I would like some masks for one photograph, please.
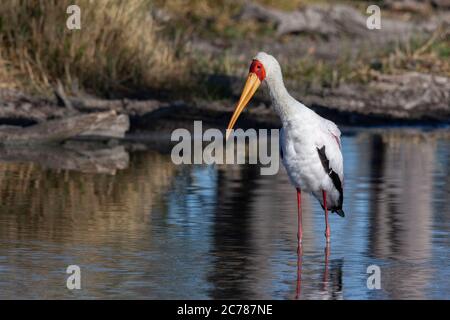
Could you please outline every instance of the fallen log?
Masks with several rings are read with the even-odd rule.
[[[130,126],[129,116],[124,114],[120,114],[113,118],[109,121],[104,121],[99,123],[95,128],[91,130],[87,130],[79,134],[78,136],[87,137],[85,136],[96,137],[121,138],[125,137],[124,136],[125,132],[129,130]]]
[[[0,126],[0,144],[13,145],[46,144],[59,142],[82,135],[103,136],[107,136],[119,138],[124,137],[125,132],[129,129],[129,125],[128,116],[118,116],[115,111],[107,111],[109,112],[92,113],[73,116],[60,119],[52,120],[25,127],[13,126]]]
[[[344,84],[336,88],[324,90],[321,95],[305,97],[304,101],[310,105],[326,106],[329,110],[345,112],[352,114],[366,115],[370,117],[384,116],[400,120],[429,120],[447,123],[450,121],[450,78],[414,72],[409,72],[404,74],[394,75],[380,75],[367,85],[357,84]]]
[[[52,119],[60,119],[72,116],[89,113],[105,112],[113,110],[118,114],[124,114],[125,116],[118,116],[117,123],[121,123],[120,127],[128,126],[128,121],[127,116],[138,117],[157,110],[169,107],[178,102],[165,102],[153,99],[152,100],[104,99],[92,97],[80,96],[72,97],[65,95],[63,90],[56,87],[55,92],[57,103],[49,99],[31,96],[19,91],[0,89],[0,125],[22,126],[23,127],[46,122]]]

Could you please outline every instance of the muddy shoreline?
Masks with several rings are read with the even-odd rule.
[[[231,89],[233,93],[232,98],[225,100],[192,102],[178,101],[142,100],[119,99],[111,100],[92,98],[70,98],[72,102],[70,108],[55,99],[34,97],[15,90],[1,91],[0,96],[0,126],[18,126],[25,127],[51,120],[89,113],[113,110],[119,114],[128,115],[130,120],[130,132],[170,130],[177,127],[190,127],[194,120],[202,120],[206,126],[221,128],[225,128],[238,97],[238,89]],[[367,87],[344,88],[319,95],[310,94],[304,97],[296,97],[319,114],[335,122],[339,125],[352,126],[441,125],[450,124],[450,86],[450,82],[446,82],[439,88],[420,85],[423,90],[406,89],[403,85],[403,97],[400,90],[393,89],[378,96]],[[275,128],[280,126],[279,119],[271,107],[269,98],[265,92],[261,92],[254,99],[238,121],[238,127]],[[409,101],[420,101],[413,106],[405,107]]]

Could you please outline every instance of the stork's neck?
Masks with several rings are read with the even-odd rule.
[[[272,102],[273,107],[281,119],[283,123],[289,122],[299,111],[299,105],[295,99],[289,94],[284,84],[283,78],[280,70],[279,72],[274,73],[272,77],[266,78]]]

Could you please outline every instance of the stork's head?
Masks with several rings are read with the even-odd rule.
[[[237,105],[228,125],[226,137],[227,139],[230,133],[229,129],[232,129],[242,111],[255,93],[262,81],[268,81],[280,74],[281,76],[281,69],[277,60],[272,56],[264,52],[259,52],[253,59],[250,66],[248,76]]]

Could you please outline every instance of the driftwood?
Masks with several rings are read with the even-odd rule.
[[[325,90],[321,96],[316,96],[308,97],[305,102],[314,105],[325,106],[330,109],[338,111],[369,116],[379,116],[388,117],[392,119],[413,120],[431,120],[443,122],[450,122],[450,78],[414,72],[410,72],[400,75],[381,75],[367,85],[351,84],[346,84],[334,89]]]
[[[443,13],[428,21],[421,21],[414,23],[390,19],[385,17],[382,18],[381,30],[368,30],[366,24],[367,16],[361,13],[357,10],[347,5],[334,5],[330,6],[314,5],[309,5],[295,11],[287,12],[270,8],[254,3],[247,3],[244,7],[240,15],[240,19],[246,19],[250,18],[275,24],[279,35],[294,33],[313,33],[325,36],[336,36],[344,34],[352,36],[371,37],[375,37],[382,40],[396,39],[400,38],[404,39],[416,32],[431,32],[438,28],[441,23],[449,22],[449,13]]]
[[[130,127],[130,123],[128,115],[120,114],[108,121],[102,121],[95,126],[95,128],[89,129],[78,134],[78,136],[104,137],[115,138],[123,138],[126,131],[128,131]]]
[[[118,146],[110,148],[103,146],[86,147],[85,145],[79,144],[74,145],[73,144],[60,146],[40,146],[36,148],[20,147],[0,147],[0,161],[5,162],[31,162],[45,168],[77,171],[85,173],[98,173],[115,174],[117,170],[121,170],[127,168],[129,164],[129,155],[123,146]]]
[[[109,111],[107,112],[95,113],[79,115],[44,122],[26,127],[12,126],[0,126],[0,144],[16,145],[19,144],[42,144],[60,142],[81,135],[98,135],[122,138],[129,127],[128,116],[118,116],[115,111]]]
[[[34,124],[47,122],[52,119],[62,119],[70,116],[74,116],[88,113],[114,111],[125,116],[119,116],[116,123],[122,123],[120,127],[126,126],[128,122],[127,116],[137,117],[178,104],[175,102],[169,103],[156,100],[102,99],[98,98],[81,96],[73,97],[65,95],[64,91],[57,87],[54,89],[57,102],[44,98],[34,97],[15,90],[0,89],[0,125],[28,126]]]
[[[0,125],[8,124],[13,125],[27,126],[33,124],[44,122],[50,119],[56,119],[74,115],[78,112],[62,108],[49,100],[29,95],[17,90],[3,89],[0,92]]]

